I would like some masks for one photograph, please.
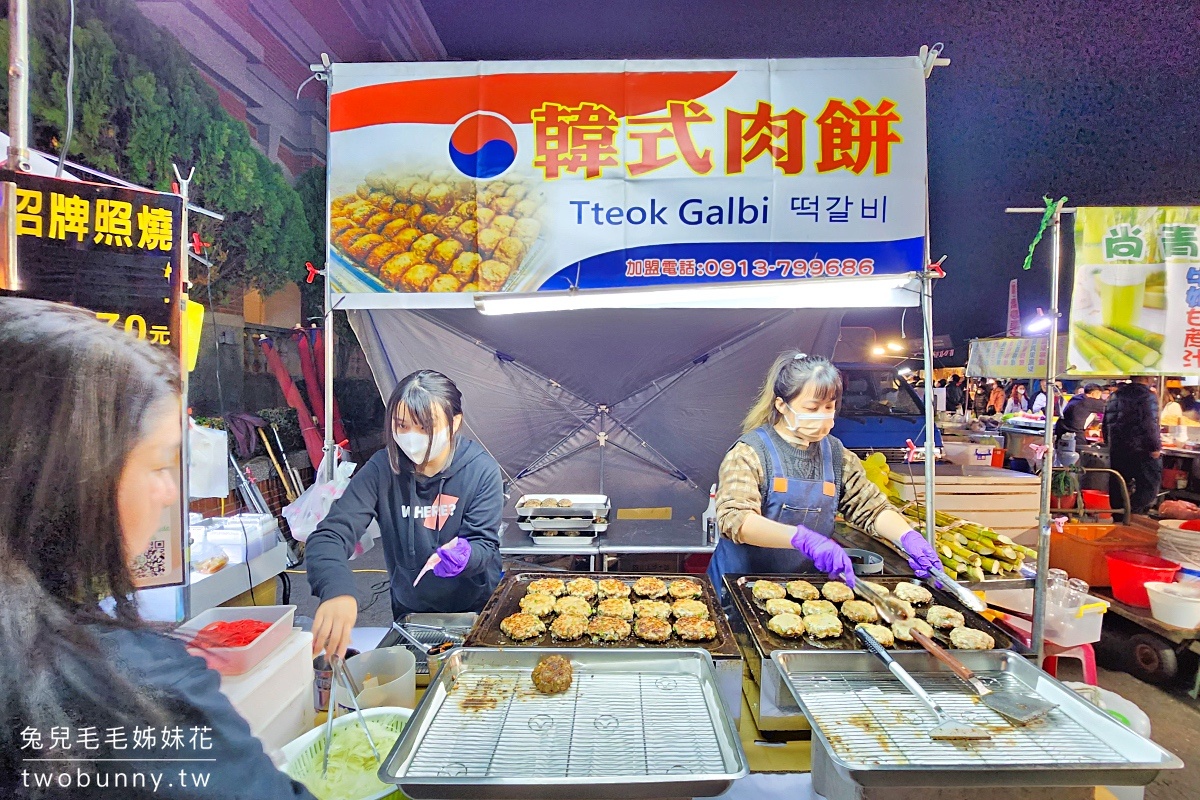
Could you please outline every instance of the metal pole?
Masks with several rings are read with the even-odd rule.
[[[333,426],[334,412],[335,350],[334,315],[331,279],[331,265],[328,255],[330,248],[328,222],[327,217],[326,224],[324,277],[325,286],[324,295],[325,309],[324,313],[325,359],[324,410],[324,425],[325,435],[323,451],[325,455],[326,471],[324,478],[329,481],[333,481],[335,464],[334,454],[336,445]],[[332,90],[331,81],[331,68],[327,64],[325,73],[327,92],[327,122],[330,118],[330,111]],[[326,159],[328,163],[330,153],[331,137],[327,124]],[[326,209],[330,208],[331,190],[327,179],[326,192]],[[391,422],[387,421],[387,435],[391,436]]]
[[[9,59],[9,142],[7,162],[10,169],[25,172],[30,171],[30,156],[28,146],[28,88],[29,84],[28,27],[28,0],[9,0],[8,7],[10,46]]]
[[[935,440],[936,423],[935,418],[936,398],[934,392],[933,367],[933,342],[932,297],[933,275],[927,267],[922,274],[922,285],[921,304],[923,332],[923,364],[925,376],[925,495],[926,539],[933,545],[936,533],[935,472],[936,463]]]
[[[184,548],[183,559],[186,583],[182,589],[182,611],[185,620],[191,618],[189,532],[188,522],[190,505],[189,475],[189,410],[188,405],[189,377],[185,348],[186,338],[183,333],[187,325],[187,315],[183,306],[183,298],[186,294],[189,280],[188,266],[189,215],[188,211],[191,180],[195,170],[191,169],[186,179],[181,174],[177,166],[173,165],[182,199],[181,229],[178,244],[181,293],[174,299],[180,314],[179,334],[181,398],[181,418],[182,432],[180,474],[180,521]]]
[[[1059,288],[1061,272],[1061,224],[1062,204],[1060,200],[1056,205],[1053,216],[1050,315],[1052,323],[1049,334],[1045,391],[1048,403],[1044,436],[1045,451],[1042,464],[1037,569],[1035,588],[1033,624],[1031,635],[1031,646],[1037,654],[1037,664],[1041,665],[1044,655],[1044,637],[1046,606],[1046,589],[1051,533],[1050,501],[1054,454],[1053,426],[1050,422],[1054,407],[1054,382],[1058,373],[1057,355],[1060,311],[1059,306]]]

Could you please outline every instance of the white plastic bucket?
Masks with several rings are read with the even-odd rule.
[[[1200,628],[1200,586],[1183,583],[1167,583],[1159,581],[1149,581],[1144,584],[1151,603],[1151,611],[1154,618],[1163,623],[1185,629],[1193,629]]]

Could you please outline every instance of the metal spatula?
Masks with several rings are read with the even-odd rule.
[[[872,604],[876,609],[884,623],[889,625],[899,620],[909,619],[910,613],[908,606],[892,595],[883,595],[867,586],[862,580],[856,580],[852,590],[861,598]]]
[[[892,674],[937,717],[939,724],[929,731],[930,738],[937,740],[985,740],[991,738],[991,734],[985,730],[949,717],[936,702],[886,651],[868,632],[861,628],[856,628],[855,633],[866,649],[885,663]]]
[[[919,643],[932,655],[948,667],[960,678],[969,684],[976,692],[985,705],[1016,724],[1025,725],[1044,717],[1058,705],[1035,696],[1006,690],[994,690],[987,687],[974,673],[952,654],[920,631],[914,628],[911,632],[914,639]]]

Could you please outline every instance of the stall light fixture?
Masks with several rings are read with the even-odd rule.
[[[896,341],[889,341],[886,346],[889,351],[896,352],[901,352],[905,349],[902,344]]]
[[[906,375],[911,374],[912,370],[907,367],[903,367],[897,370],[898,374],[902,375]]]
[[[886,352],[885,347],[877,346],[872,349],[872,354],[876,356],[883,356]]]
[[[786,282],[766,281],[750,283],[710,284],[696,286],[550,291],[516,294],[495,293],[476,295],[475,306],[481,314],[494,315],[567,310],[634,308],[852,308],[917,306],[920,302],[920,278],[915,272],[903,274],[848,278],[806,279]]]
[[[1026,333],[1039,333],[1049,331],[1052,323],[1052,318],[1044,313],[1043,308],[1037,308],[1036,315],[1033,319],[1026,323],[1025,327]]]

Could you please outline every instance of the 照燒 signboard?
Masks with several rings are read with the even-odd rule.
[[[926,220],[926,145],[924,73],[917,58],[727,61],[337,64],[331,69],[329,273],[339,307],[469,306],[474,292],[515,292],[803,279],[907,272],[923,269]]]
[[[1075,236],[1075,281],[1071,307],[1070,360],[1073,375],[1169,375],[1200,374],[1200,211],[1200,207],[1129,207],[1125,208],[1080,208],[1077,213]]]
[[[14,185],[5,189],[0,218],[16,236],[16,273],[21,295],[68,303],[94,311],[98,319],[180,357],[180,331],[182,199],[178,196],[0,170],[0,182]],[[176,508],[168,514],[170,520],[132,564],[135,584],[140,588],[180,585],[184,582],[181,512]]]

